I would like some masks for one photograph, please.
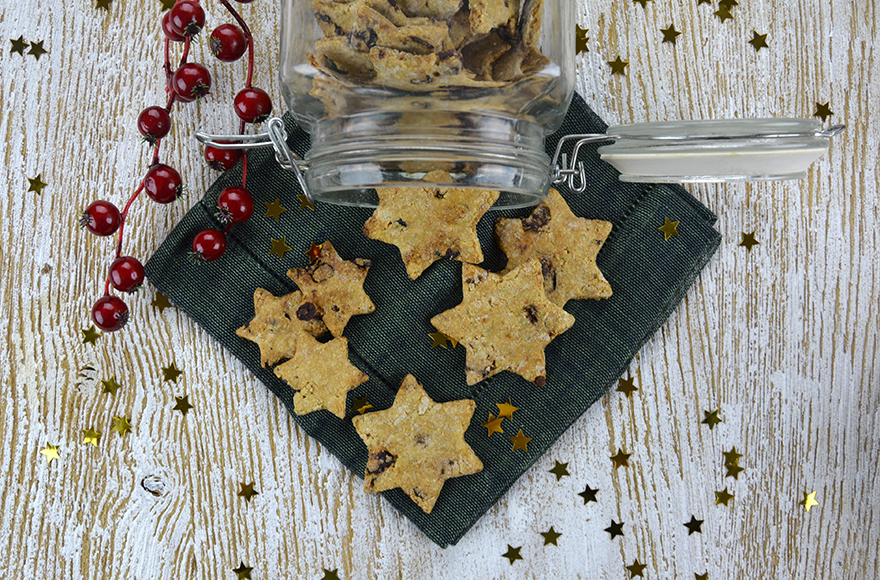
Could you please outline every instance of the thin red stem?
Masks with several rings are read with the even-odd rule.
[[[252,83],[254,70],[254,46],[252,34],[247,24],[231,4],[226,0],[220,0],[220,2],[239,24],[243,31],[248,43],[248,69],[245,87],[248,88],[252,87]]]
[[[246,149],[242,155],[242,188],[246,188],[247,175],[248,167],[248,157]]]
[[[134,193],[130,197],[121,213],[121,219],[118,231],[118,240],[115,254],[115,258],[119,258],[121,255],[122,244],[124,233],[124,228],[128,212],[133,203],[144,189],[143,180],[140,185]],[[109,295],[109,292],[111,281],[110,282],[109,272],[105,284],[105,295]]]

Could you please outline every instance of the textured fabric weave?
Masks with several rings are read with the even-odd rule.
[[[615,293],[607,300],[570,301],[565,308],[576,317],[576,324],[546,347],[547,383],[542,389],[507,371],[468,388],[465,381],[465,350],[431,348],[431,317],[462,302],[461,263],[453,261],[436,262],[415,281],[408,279],[397,247],[366,238],[360,230],[372,210],[317,204],[315,211],[297,209],[300,190],[294,175],[279,168],[270,150],[250,153],[248,185],[256,204],[254,217],[230,230],[226,254],[216,263],[193,265],[187,258],[194,235],[205,228],[220,228],[214,216],[216,199],[222,188],[240,183],[240,164],[221,176],[171,233],[145,266],[149,280],[239,359],[285,404],[296,422],[362,478],[367,457],[366,448],[351,425],[351,412],[344,421],[323,410],[299,417],[293,414],[293,390],[260,365],[259,347],[234,333],[253,316],[253,292],[260,286],[279,296],[297,289],[285,271],[309,263],[304,253],[311,244],[330,240],[343,259],[366,258],[374,262],[364,286],[377,307],[375,313],[353,317],[346,328],[352,362],[371,378],[349,394],[349,400],[365,396],[374,409],[389,408],[405,374],[414,374],[434,400],[442,402],[464,398],[476,399],[476,411],[465,437],[485,465],[481,473],[447,481],[431,515],[426,515],[398,489],[382,494],[441,547],[455,543],[583,412],[610,388],[642,346],[666,320],[719,245],[721,236],[713,229],[715,216],[679,186],[620,183],[615,170],[599,160],[593,145],[582,152],[590,183],[585,194],[572,194],[563,186],[558,188],[577,216],[611,221],[615,226],[596,260]],[[560,135],[604,132],[606,126],[576,94],[562,129],[546,141],[551,154]],[[505,263],[492,231],[497,217],[525,217],[531,210],[489,211],[477,226],[489,270],[497,270]],[[520,410],[502,424],[505,433],[489,436],[482,424],[508,397]],[[310,137],[294,127],[288,115],[289,146],[305,155]],[[263,203],[278,199],[287,210],[278,220],[263,217]],[[529,437],[528,452],[514,451],[508,437],[521,429]],[[666,217],[679,223],[677,236],[665,241],[659,229]],[[293,249],[282,258],[270,253],[271,240],[284,238]]]

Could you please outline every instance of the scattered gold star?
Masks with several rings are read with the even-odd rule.
[[[321,580],[339,580],[338,573],[337,574],[338,569],[329,570],[327,569],[323,569],[324,575]]]
[[[715,505],[721,505],[728,506],[728,502],[732,499],[734,499],[734,495],[729,493],[726,486],[723,491],[715,491],[716,499]]]
[[[738,474],[745,469],[737,465],[727,464],[725,467],[727,471],[725,477],[734,477],[734,479],[738,479]]]
[[[815,500],[816,493],[815,491],[810,493],[803,492],[804,499],[798,504],[804,506],[808,513],[812,507],[820,504]]]
[[[670,24],[667,29],[660,29],[663,34],[663,43],[669,42],[675,45],[677,37],[682,33],[674,29],[674,24]]]
[[[704,520],[697,520],[692,514],[691,521],[684,523],[685,527],[687,527],[689,531],[688,535],[695,533],[701,533],[701,526]]]
[[[591,501],[597,503],[596,495],[599,490],[590,488],[590,486],[586,484],[585,490],[577,495],[582,497],[584,501],[584,505]]]
[[[114,0],[96,0],[96,9],[103,9],[109,11],[109,6],[112,2]]]
[[[28,54],[34,55],[35,59],[38,60],[44,54],[49,52],[43,48],[43,40],[38,42],[30,42],[30,49]]]
[[[617,536],[623,536],[624,534],[622,529],[624,522],[617,523],[612,519],[609,527],[604,530],[609,533],[612,540]]]
[[[644,8],[642,9],[646,9],[647,2],[651,2],[654,0],[633,0],[633,3],[639,4]]]
[[[266,212],[264,217],[270,217],[275,218],[276,222],[280,221],[280,215],[288,210],[280,205],[280,198],[276,198],[274,202],[271,203],[263,201],[266,207]]]
[[[240,566],[232,571],[237,574],[238,580],[251,580],[251,572],[254,568],[245,566],[243,562],[240,562]]]
[[[646,565],[640,563],[637,558],[632,565],[625,567],[630,573],[632,578],[638,576],[643,577],[643,571]]]
[[[60,446],[56,445],[52,445],[47,443],[46,447],[39,451],[46,457],[48,464],[51,464],[52,460],[60,460],[60,456],[58,452]]]
[[[512,451],[519,449],[523,450],[524,452],[528,452],[527,443],[533,439],[531,437],[526,437],[523,433],[521,428],[516,436],[508,437],[513,443]]]
[[[628,459],[632,454],[628,454],[623,452],[621,448],[618,448],[618,451],[616,455],[611,456],[611,460],[612,460],[614,464],[614,468],[616,469],[622,466],[629,467]]]
[[[429,336],[432,340],[432,348],[439,347],[437,346],[447,349],[447,345],[448,337],[443,333],[438,331],[438,332],[429,333]]]
[[[43,182],[41,178],[41,174],[38,174],[38,176],[34,178],[27,178],[29,183],[29,187],[28,192],[32,191],[40,195],[44,187],[48,185],[47,183]]]
[[[562,534],[555,531],[552,525],[551,528],[546,532],[540,533],[544,539],[544,546],[551,544],[558,546],[557,541]]]
[[[21,36],[17,39],[10,39],[12,46],[9,54],[17,53],[23,56],[24,52],[28,45],[27,41],[25,41],[23,36]]]
[[[166,308],[173,307],[166,295],[156,292],[156,297],[151,303],[152,306],[158,309],[162,312]]]
[[[618,392],[622,392],[628,397],[626,398],[631,398],[632,393],[639,390],[634,385],[634,377],[628,377],[627,379],[619,378],[619,385],[617,389]]]
[[[715,425],[723,421],[719,417],[720,409],[717,409],[713,411],[704,411],[704,420],[700,423],[709,425],[710,430],[713,430]]]
[[[511,404],[510,398],[506,403],[496,404],[499,410],[498,418],[506,418],[512,421],[512,414],[519,409]]]
[[[621,57],[618,55],[614,61],[607,61],[607,63],[611,68],[612,74],[626,75],[625,70],[629,63],[626,61],[622,61]]]
[[[272,244],[272,248],[269,250],[269,254],[276,254],[279,259],[283,260],[284,254],[292,249],[286,243],[286,236],[282,236],[281,240],[271,239]]]
[[[703,574],[699,574],[695,573],[694,575],[696,580],[708,580],[708,572],[707,572]]]
[[[576,54],[580,54],[585,52],[589,52],[589,49],[587,43],[589,39],[587,35],[589,29],[584,29],[577,25],[576,26]]]
[[[668,241],[672,236],[679,236],[679,233],[677,231],[677,227],[681,221],[672,221],[667,217],[665,217],[665,224],[657,229],[664,234],[664,241]]]
[[[719,18],[723,24],[727,19],[733,19],[733,16],[730,11],[728,7],[721,5],[718,10],[712,13]]]
[[[246,484],[243,482],[240,483],[241,489],[238,493],[237,496],[245,498],[248,504],[253,497],[260,494],[254,489],[255,482],[250,482],[252,483]]]
[[[162,6],[162,10],[170,10],[174,5],[176,1],[177,0],[159,0]]]
[[[101,382],[103,386],[102,390],[102,394],[110,394],[115,397],[116,391],[122,386],[117,383],[114,375],[108,380],[102,380]]]
[[[367,398],[365,395],[364,397],[353,399],[351,410],[355,411],[359,414],[363,414],[369,409],[374,407],[367,402]]]
[[[769,48],[769,47],[766,41],[768,34],[764,34],[762,35],[753,30],[753,38],[748,42],[754,47],[756,52],[760,51],[761,48]]]
[[[94,325],[92,325],[87,329],[80,329],[83,334],[83,344],[89,343],[95,345],[98,338],[102,336],[101,332],[96,330]]]
[[[742,240],[738,246],[745,246],[750,253],[753,246],[760,244],[755,238],[755,232],[753,231],[752,233],[748,233],[742,232]]]
[[[176,403],[172,410],[176,411],[180,411],[185,417],[189,410],[194,407],[188,402],[188,395],[185,395],[181,397],[175,397]]]
[[[738,461],[743,455],[737,452],[735,446],[728,452],[723,452],[725,459],[725,465],[738,465]]]
[[[321,252],[323,244],[315,244],[313,241],[309,250],[304,253],[308,258],[312,262],[313,262],[321,257]]]
[[[719,5],[728,9],[729,10],[736,6],[740,5],[739,4],[737,0],[720,0]]]
[[[89,429],[85,429],[81,431],[83,435],[83,444],[88,444],[90,443],[96,447],[98,446],[99,441],[102,434],[98,432],[93,428]]]
[[[558,482],[563,476],[571,476],[567,469],[568,462],[562,463],[555,459],[555,464],[553,468],[549,472],[554,474]]]
[[[697,5],[707,4],[711,5],[712,4],[712,0],[697,0]]]
[[[821,118],[822,122],[826,121],[828,117],[832,116],[834,113],[829,109],[830,101],[823,104],[816,102],[816,110],[813,115],[813,116]]]
[[[171,381],[177,383],[179,376],[184,373],[176,367],[176,363],[172,362],[168,367],[162,367],[163,378],[163,382]]]
[[[113,418],[113,426],[111,430],[119,433],[120,437],[124,437],[128,433],[132,431],[132,427],[129,422],[126,416],[117,416]]]
[[[514,548],[508,544],[508,551],[502,556],[509,559],[511,566],[517,560],[521,560],[523,559],[520,553],[521,547]]]
[[[501,425],[502,420],[503,422],[503,417],[500,416],[496,418],[490,412],[488,421],[480,425],[488,429],[487,437],[491,437],[492,434],[496,432],[504,434]]]
[[[315,210],[314,204],[310,201],[308,199],[304,194],[300,194],[296,196],[300,202],[299,210],[306,209],[313,211]]]

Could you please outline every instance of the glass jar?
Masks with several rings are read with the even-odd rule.
[[[345,205],[376,205],[375,187],[425,185],[424,177],[431,172],[432,184],[503,191],[495,207],[519,207],[537,204],[545,195],[552,179],[543,139],[561,125],[575,86],[574,1],[564,0],[282,0],[280,80],[285,101],[299,125],[311,135],[311,148],[306,157],[305,183],[314,199]]]

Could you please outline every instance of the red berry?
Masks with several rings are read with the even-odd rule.
[[[131,293],[137,291],[142,284],[145,276],[144,267],[137,259],[130,256],[126,256],[115,259],[111,266],[109,274],[111,283],[116,290]]]
[[[113,332],[119,330],[127,323],[129,316],[129,311],[127,306],[120,298],[108,295],[101,298],[95,303],[92,309],[91,315],[94,322],[102,331],[109,332]]]
[[[150,198],[159,203],[166,204],[174,201],[183,195],[183,190],[182,181],[179,173],[171,167],[164,164],[157,164],[149,169],[143,181],[144,190]]]
[[[122,220],[120,212],[116,206],[106,201],[100,200],[94,202],[88,206],[86,210],[82,212],[79,222],[81,226],[87,228],[91,233],[101,236],[109,236],[116,232],[120,225]]]
[[[139,115],[137,122],[139,131],[141,132],[147,142],[153,145],[168,134],[171,128],[171,118],[168,112],[164,108],[156,106],[152,106],[143,110]]]
[[[272,105],[270,97],[264,90],[252,87],[248,87],[239,92],[234,99],[234,107],[237,114],[244,121],[250,123],[258,123],[267,119],[272,111]]]
[[[185,37],[172,29],[170,21],[170,12],[166,12],[162,19],[162,29],[167,38],[175,42],[181,42],[185,40]]]
[[[225,251],[226,247],[225,235],[220,231],[213,229],[207,229],[198,233],[193,240],[191,257],[195,260],[201,262],[208,262],[213,261],[221,257]]]
[[[209,94],[212,80],[209,71],[203,66],[196,63],[186,63],[176,70],[172,75],[171,84],[173,90],[178,99],[183,102],[190,102],[205,96]]]
[[[205,22],[205,13],[201,6],[196,2],[189,0],[183,0],[176,3],[169,12],[170,28],[181,36],[192,37],[198,34],[204,26]]]
[[[244,222],[251,216],[254,208],[254,204],[252,196],[245,188],[233,186],[225,188],[218,197],[217,205],[218,211],[216,215],[217,219],[225,225]]]
[[[247,40],[242,30],[238,27],[232,24],[227,23],[216,28],[212,31],[209,45],[211,51],[215,57],[224,62],[232,62],[237,60],[244,54],[247,49]]]
[[[231,169],[241,156],[241,151],[237,149],[222,149],[211,146],[207,146],[205,150],[204,156],[209,166],[214,169],[220,171],[225,171]]]

